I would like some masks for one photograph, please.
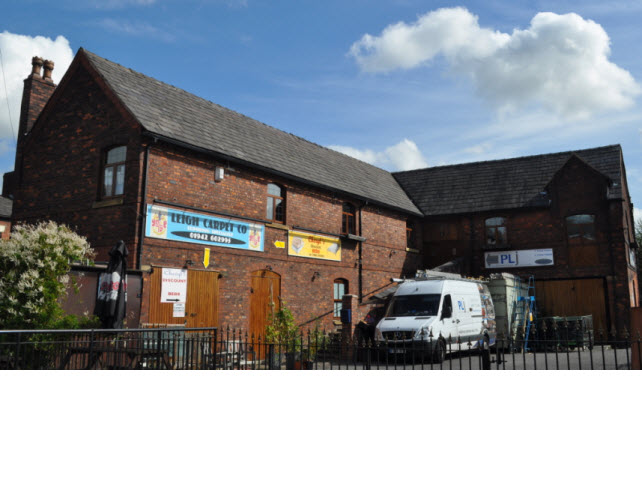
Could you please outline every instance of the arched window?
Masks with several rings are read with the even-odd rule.
[[[595,215],[587,214],[578,214],[566,217],[566,224],[568,243],[568,258],[569,266],[574,267],[579,267],[594,266],[600,264],[599,247],[596,238]]]
[[[335,319],[339,319],[341,315],[342,303],[342,297],[350,292],[348,288],[349,284],[348,280],[339,278],[341,279],[335,279],[333,287],[334,287],[333,295],[334,301],[334,306],[333,315]]]
[[[566,217],[567,233],[569,240],[573,239],[578,243],[584,243],[593,242],[596,240],[595,229],[595,215],[583,214],[570,216]]]
[[[349,234],[356,235],[356,221],[355,216],[356,208],[351,204],[347,202],[343,203],[342,216],[342,228],[341,233],[345,235],[345,234]]]
[[[123,195],[124,191],[125,177],[126,146],[118,146],[108,150],[105,157],[104,165],[102,171],[102,189],[101,196],[105,198]]]
[[[486,244],[491,246],[498,245],[507,245],[507,238],[506,219],[503,217],[493,217],[485,220]]]
[[[266,218],[276,223],[285,223],[285,189],[277,184],[269,183],[267,187],[267,203]]]

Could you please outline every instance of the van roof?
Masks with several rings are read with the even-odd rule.
[[[446,285],[451,286],[466,284],[474,284],[487,283],[483,281],[471,279],[455,279],[433,278],[427,278],[429,279],[407,280],[400,284],[395,295],[407,295],[420,294],[441,293]]]

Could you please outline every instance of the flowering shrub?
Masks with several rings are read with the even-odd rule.
[[[73,328],[79,326],[79,321],[74,315],[66,315],[58,303],[66,294],[68,286],[74,282],[69,274],[71,262],[81,261],[93,258],[94,253],[86,239],[78,235],[65,226],[50,221],[34,225],[15,225],[10,240],[0,241],[0,329],[24,329]]]

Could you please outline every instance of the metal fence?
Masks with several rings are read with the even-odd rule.
[[[217,329],[173,328],[151,329],[138,329],[110,330],[43,330],[21,331],[0,331],[0,369],[55,369],[59,370],[74,369],[198,369],[209,368],[217,342]]]
[[[237,330],[209,328],[158,328],[105,330],[0,331],[0,369],[169,369],[266,370],[489,370],[609,370],[638,368],[642,349],[639,331],[632,336],[587,332],[568,324],[550,333],[536,331],[527,339],[498,337],[494,345],[451,338],[429,338],[423,342],[410,339],[390,339],[378,342],[345,332],[326,333],[317,330],[300,334],[280,343],[269,342]]]

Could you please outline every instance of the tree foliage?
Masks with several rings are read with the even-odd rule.
[[[86,239],[78,235],[66,226],[49,221],[33,225],[18,225],[13,228],[11,239],[0,242],[0,329],[25,329],[74,328],[79,326],[79,319],[72,315],[66,315],[58,302],[65,297],[68,287],[74,283],[69,274],[71,262],[78,262],[93,258],[94,253]]]

